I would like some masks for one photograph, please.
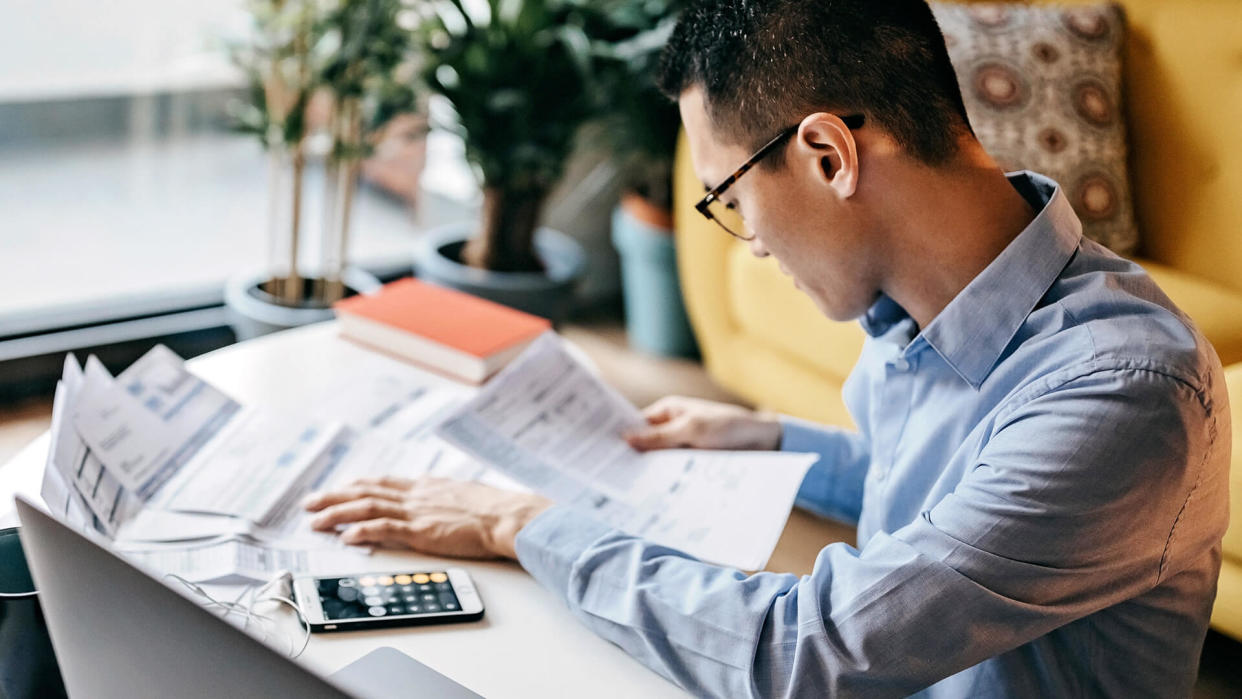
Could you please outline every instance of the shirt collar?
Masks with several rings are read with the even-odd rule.
[[[976,389],[982,384],[1021,325],[1060,274],[1075,252],[1081,239],[1081,224],[1060,187],[1051,179],[1027,170],[1007,175],[1010,182],[1038,213],[1028,226],[977,276],[945,307],[920,335],[966,382]],[[873,336],[882,335],[909,315],[896,303],[883,294],[861,320],[864,330]],[[916,338],[906,349],[910,351],[917,342]]]

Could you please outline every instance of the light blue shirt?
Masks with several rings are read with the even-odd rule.
[[[1189,696],[1213,601],[1228,510],[1229,412],[1219,361],[1207,342],[1140,268],[1081,236],[1081,226],[1055,182],[1031,173],[1015,173],[1009,180],[1039,212],[1030,225],[921,332],[899,306],[883,296],[861,321],[869,336],[843,393],[858,432],[785,420],[782,449],[820,453],[798,493],[801,508],[858,523],[858,547],[835,542],[821,549],[810,576],[762,572],[752,575],[698,561],[684,554],[613,530],[574,510],[555,506],[526,526],[516,540],[520,563],[591,628],[696,696],[903,696],[958,697]]]

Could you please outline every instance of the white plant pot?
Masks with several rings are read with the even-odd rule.
[[[275,298],[263,291],[259,286],[271,276],[266,273],[251,273],[235,276],[227,282],[224,295],[230,323],[239,341],[250,339],[274,332],[333,319],[336,315],[331,307],[307,305],[296,307],[287,306],[277,302]],[[378,279],[366,271],[353,267],[345,269],[342,277],[347,289],[367,294],[376,292],[382,286]]]

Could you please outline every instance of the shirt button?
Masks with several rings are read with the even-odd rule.
[[[905,372],[909,370],[911,366],[909,361],[905,358],[899,357],[892,362],[892,367],[899,372]]]

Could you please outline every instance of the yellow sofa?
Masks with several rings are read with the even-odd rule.
[[[1237,0],[1131,0],[1124,3],[1130,26],[1125,53],[1124,89],[1130,137],[1130,161],[1136,210],[1142,240],[1139,261],[1177,303],[1195,320],[1225,363],[1230,392],[1235,400],[1233,441],[1242,444],[1242,37],[1242,3]],[[746,246],[730,239],[694,211],[693,203],[702,196],[702,186],[693,173],[684,141],[678,149],[675,189],[675,223],[679,268],[685,302],[709,372],[717,382],[758,406],[827,423],[850,424],[839,392],[861,349],[863,334],[857,324],[829,322],[777,269],[773,261],[753,259]],[[1242,640],[1242,523],[1234,521],[1226,536],[1218,596],[1211,621],[1216,629]],[[1233,459],[1232,511],[1242,513],[1242,461],[1237,450]]]

